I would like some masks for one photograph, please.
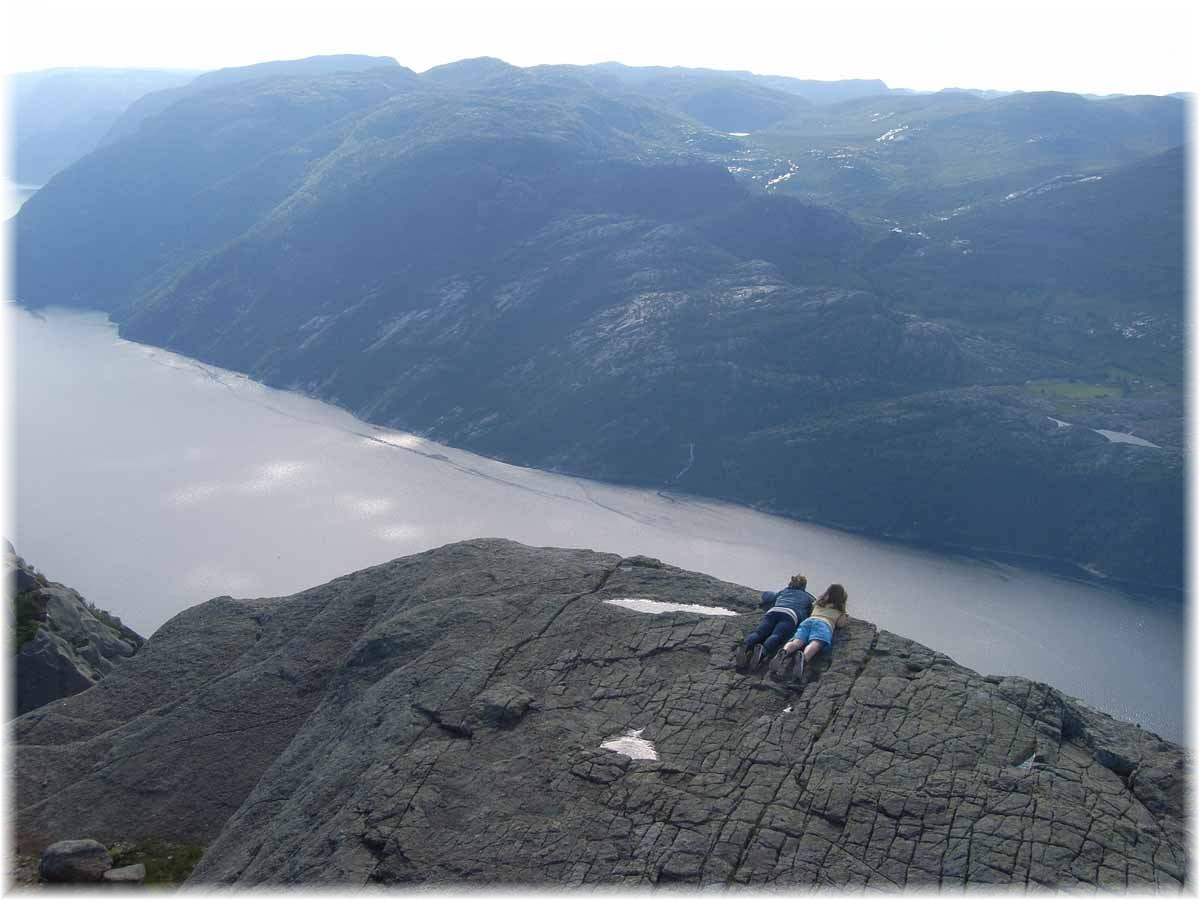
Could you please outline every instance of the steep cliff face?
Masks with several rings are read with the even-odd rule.
[[[119,661],[132,656],[143,643],[143,639],[108,612],[95,608],[71,588],[49,581],[15,553],[11,545],[5,542],[5,563],[13,594],[16,630],[16,713],[20,714],[86,689],[114,670]]]
[[[477,539],[393,561],[287,598],[209,601],[169,621],[136,656],[90,691],[22,716],[16,723],[16,828],[21,843],[87,833],[102,840],[147,837],[208,843],[193,883],[366,885],[370,883],[795,885],[886,888],[997,883],[1050,886],[1179,887],[1184,877],[1183,750],[1027,679],[981,676],[920,645],[855,619],[804,687],[733,671],[732,646],[757,620],[756,592],[645,559]]]

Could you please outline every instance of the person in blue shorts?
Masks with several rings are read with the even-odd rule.
[[[772,673],[785,674],[794,654],[794,677],[802,679],[806,663],[810,662],[818,653],[832,645],[835,631],[848,623],[846,608],[848,596],[845,588],[835,582],[815,602],[810,615],[800,622],[791,640],[787,642],[773,664]]]
[[[806,591],[807,579],[802,573],[792,576],[787,587],[779,592],[769,591],[763,593],[760,606],[768,610],[756,628],[735,650],[735,666],[739,672],[758,670],[764,659],[771,656],[796,628],[800,622],[812,614],[815,599]]]

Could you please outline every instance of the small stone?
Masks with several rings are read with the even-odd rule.
[[[110,869],[103,874],[103,881],[129,884],[130,883],[144,883],[146,876],[146,872],[144,864],[140,863],[117,868]]]
[[[112,861],[107,849],[94,839],[58,841],[43,850],[39,866],[39,875],[43,881],[61,883],[84,882],[98,882],[102,880],[105,872],[112,868]]]

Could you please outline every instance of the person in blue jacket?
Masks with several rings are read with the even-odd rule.
[[[807,579],[802,573],[792,576],[787,587],[779,592],[769,591],[763,593],[760,606],[767,611],[757,628],[739,645],[735,653],[735,664],[738,671],[757,670],[765,659],[771,656],[782,643],[793,635],[798,625],[812,614],[815,598],[806,591]]]

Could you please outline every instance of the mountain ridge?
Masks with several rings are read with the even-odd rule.
[[[274,61],[243,66],[222,68],[202,73],[184,85],[148,94],[133,103],[111,127],[103,137],[100,146],[105,146],[132,135],[147,118],[159,114],[175,103],[209,90],[258,79],[286,77],[302,77],[358,71],[375,67],[391,66],[401,69],[398,63],[390,57],[372,57],[353,54],[314,56],[300,59]]]

